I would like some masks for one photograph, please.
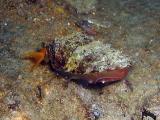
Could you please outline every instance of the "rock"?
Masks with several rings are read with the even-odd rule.
[[[96,0],[65,0],[68,2],[74,7],[76,8],[78,13],[88,13],[92,10],[95,9],[95,6],[97,2]]]

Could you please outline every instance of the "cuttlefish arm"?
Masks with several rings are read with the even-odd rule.
[[[31,66],[31,70],[32,72],[34,68],[35,68],[44,60],[47,53],[46,50],[46,48],[43,48],[38,51],[32,51],[25,53],[23,58],[26,59],[32,60],[34,63],[32,67]]]

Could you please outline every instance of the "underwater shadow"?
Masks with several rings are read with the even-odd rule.
[[[53,72],[59,77],[65,78],[64,79],[68,82],[73,82],[77,84],[82,86],[83,88],[88,89],[102,89],[102,88],[110,85],[115,84],[121,81],[115,81],[103,83],[101,82],[93,83],[89,83],[89,81],[85,79],[84,78],[82,75],[72,73],[64,71],[63,69],[53,67],[50,63],[49,65],[49,69]]]

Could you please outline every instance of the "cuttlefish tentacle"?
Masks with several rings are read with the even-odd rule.
[[[24,55],[24,59],[28,59],[33,61],[34,63],[35,64],[31,67],[31,71],[33,71],[34,67],[35,68],[44,60],[47,53],[46,50],[47,52],[46,48],[43,48],[38,51],[34,51],[28,52],[25,54]]]

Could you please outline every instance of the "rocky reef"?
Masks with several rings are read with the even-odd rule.
[[[102,0],[98,1],[90,0],[74,1],[68,1],[65,5],[52,0],[34,0],[5,0],[1,0],[0,3],[0,120],[75,120],[156,120],[160,120],[160,65],[159,59],[160,29],[160,4],[159,0],[145,1],[147,0]],[[101,87],[85,87],[75,82],[69,81],[63,77],[59,76],[51,70],[48,64],[43,63],[38,66],[31,72],[30,69],[33,63],[23,59],[23,54],[31,50],[36,51],[42,48],[41,43],[51,43],[55,40],[68,46],[66,49],[74,49],[72,54],[67,53],[69,57],[65,69],[70,72],[75,70],[78,64],[71,64],[75,61],[80,61],[89,54],[92,54],[96,61],[88,62],[91,66],[96,66],[96,70],[100,71],[107,68],[124,67],[130,65],[130,60],[132,63],[132,67],[127,77],[121,81]],[[92,25],[97,32],[94,36],[86,34],[84,30],[75,24],[79,20],[85,20],[92,24]],[[92,67],[87,66],[86,73],[92,71]],[[82,45],[75,43],[78,41],[84,41]],[[68,9],[67,5],[71,5],[73,9]],[[77,46],[69,46],[70,43]],[[88,14],[80,14],[84,12]],[[73,11],[78,9],[78,12]],[[107,61],[111,64],[106,64]],[[67,2],[62,0],[60,2]]]

